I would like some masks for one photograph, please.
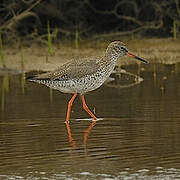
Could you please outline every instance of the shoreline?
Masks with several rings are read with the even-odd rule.
[[[85,57],[95,56],[98,57],[102,57],[105,51],[108,44],[107,42],[98,43],[98,45],[94,45],[94,43],[81,43],[78,49],[72,47],[72,45],[62,44],[60,43],[53,46],[55,54],[51,56],[48,55],[48,47],[35,44],[33,44],[29,47],[22,47],[21,49],[14,47],[9,47],[5,46],[3,52],[4,50],[4,58],[5,64],[7,69],[2,67],[2,61],[0,64],[0,71],[17,71],[21,72],[40,71],[49,71],[53,70],[57,68],[68,61],[72,59],[77,59]],[[150,39],[143,39],[125,40],[123,41],[126,45],[129,50],[135,54],[146,59],[151,63],[174,64],[180,62],[180,39],[174,40],[167,38],[162,38],[160,39],[154,38]],[[118,61],[117,65],[124,65],[133,64],[137,63],[137,62],[128,57],[124,57]]]

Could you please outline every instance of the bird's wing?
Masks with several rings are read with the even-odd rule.
[[[78,61],[79,60],[73,60],[64,64],[57,69],[51,72],[46,73],[38,75],[35,77],[34,78],[38,80],[42,79],[47,80],[66,80],[79,78],[83,77],[87,75],[90,75],[96,72],[100,66],[98,62],[99,62],[97,58],[85,58]]]

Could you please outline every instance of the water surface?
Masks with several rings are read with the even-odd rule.
[[[0,119],[0,179],[105,179],[171,179],[180,178],[180,94],[180,77],[179,64],[173,65],[149,64],[151,65],[141,67],[137,65],[125,66],[126,71],[142,76],[145,80],[136,85],[128,86],[133,83],[131,77],[126,76],[122,79],[103,86],[99,89],[86,95],[86,99],[87,103],[100,119],[96,122],[90,121],[88,114],[83,111],[79,97],[74,103],[71,115],[71,120],[69,125],[65,124],[66,109],[67,103],[71,95],[53,91],[42,85],[24,81],[24,75],[19,74],[15,75],[5,74],[0,77],[1,102]]]

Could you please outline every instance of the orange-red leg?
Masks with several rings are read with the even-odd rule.
[[[67,115],[66,116],[66,122],[69,122],[70,114],[72,105],[74,101],[77,96],[77,93],[75,93],[72,97],[68,103]]]
[[[81,95],[81,97],[83,108],[94,120],[98,119],[96,117],[90,110],[86,104],[85,100],[84,95]]]
[[[84,145],[88,144],[87,143],[88,136],[90,133],[92,129],[95,125],[97,121],[93,121],[93,123],[92,121],[88,128],[85,129],[84,134]]]
[[[74,149],[76,146],[76,142],[73,138],[72,136],[70,124],[68,123],[66,123],[67,132],[68,132],[69,141],[71,144]]]

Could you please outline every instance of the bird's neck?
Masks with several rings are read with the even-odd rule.
[[[117,61],[119,57],[118,56],[118,55],[110,53],[106,53],[104,57],[104,62],[105,60],[106,64],[116,64]]]
[[[107,48],[105,55],[105,57],[108,61],[115,62],[116,62],[120,55],[119,53],[112,48]]]

